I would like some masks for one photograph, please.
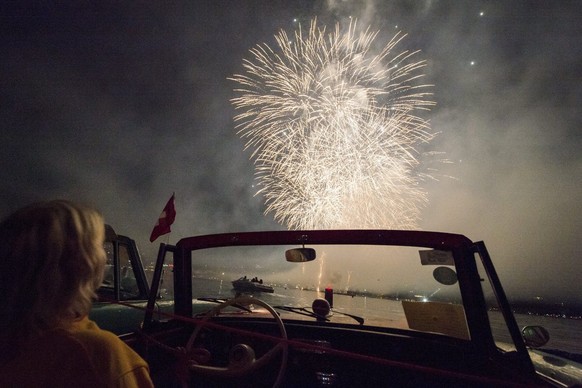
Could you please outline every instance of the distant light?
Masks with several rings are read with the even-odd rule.
[[[398,27],[398,25],[395,25],[394,28],[397,29]]]
[[[480,11],[479,16],[482,16],[480,17],[484,16],[485,12],[484,14],[484,11]]]
[[[293,21],[294,22],[296,23],[298,20],[297,18],[294,18]]]
[[[475,61],[471,61],[470,64],[472,66],[473,66],[477,63]]]

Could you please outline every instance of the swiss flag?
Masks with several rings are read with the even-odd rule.
[[[171,226],[175,219],[176,213],[174,203],[174,193],[168,201],[159,217],[159,218],[150,236],[150,242],[152,242],[160,236],[171,232],[170,226]]]

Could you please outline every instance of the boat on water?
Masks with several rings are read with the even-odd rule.
[[[249,279],[245,276],[231,282],[233,287],[236,292],[247,293],[260,292],[273,293],[274,291],[273,287],[263,283],[262,279],[255,278]]]

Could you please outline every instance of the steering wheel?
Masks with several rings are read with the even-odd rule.
[[[190,363],[189,369],[194,372],[209,376],[226,377],[240,377],[249,374],[265,365],[269,362],[277,355],[281,352],[281,361],[279,371],[273,387],[278,387],[282,381],[287,361],[288,354],[287,335],[284,325],[278,313],[268,304],[264,301],[243,295],[226,301],[215,307],[204,316],[191,335],[186,346],[186,350],[187,354],[191,354],[193,344],[207,321],[212,317],[217,315],[220,311],[229,306],[240,304],[245,305],[251,304],[258,305],[266,309],[274,318],[278,326],[280,335],[283,340],[279,342],[270,350],[257,359],[255,357],[255,353],[252,347],[246,344],[238,344],[232,347],[229,352],[229,365],[225,367],[210,366]]]

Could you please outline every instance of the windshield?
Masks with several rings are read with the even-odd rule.
[[[359,325],[364,321],[365,325],[372,326],[426,331],[469,340],[468,332],[453,260],[450,252],[411,247],[356,245],[313,245],[317,258],[308,262],[286,262],[285,251],[298,246],[226,247],[192,251],[192,299],[228,299],[243,294],[249,294],[278,308],[283,319],[314,320],[312,303],[316,300],[325,298],[331,307],[329,314],[324,314],[326,322]]]

